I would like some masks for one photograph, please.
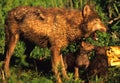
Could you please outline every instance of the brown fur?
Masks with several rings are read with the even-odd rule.
[[[70,69],[68,68],[74,68],[75,74],[75,79],[78,79],[79,78],[79,68],[83,66],[85,66],[85,72],[83,76],[80,76],[82,78],[85,80],[88,79],[87,82],[89,81],[91,77],[94,77],[95,79],[95,76],[106,78],[104,80],[106,81],[107,80],[108,66],[108,59],[106,53],[106,52],[108,48],[109,47],[101,47],[95,46],[89,43],[83,42],[82,42],[80,46],[81,47],[78,53],[75,53],[69,54],[63,57],[64,59],[64,61],[66,68]],[[93,50],[95,50],[95,56],[90,62],[88,58],[88,53],[92,51]]]
[[[79,69],[83,67],[87,68],[89,64],[89,60],[87,54],[82,54],[76,55],[76,53],[70,53],[68,54],[63,56],[65,66],[66,70],[67,70],[71,72],[72,71],[73,72],[74,70],[74,78],[77,79],[79,78]]]
[[[81,46],[79,56],[76,58],[76,62],[77,66],[75,68],[75,79],[78,79],[79,77],[79,71],[78,71],[80,66],[82,65],[85,66],[85,70],[89,65],[90,63],[88,53],[89,55],[89,51],[90,53],[95,47],[95,46],[89,43],[82,41],[81,44],[80,48]],[[81,64],[79,63],[84,62]]]
[[[86,79],[89,78],[90,79],[92,77],[96,78],[94,77],[96,76],[105,78],[104,79],[105,82],[107,80],[108,66],[108,58],[106,52],[109,47],[103,47],[95,46],[85,42],[82,42],[82,45],[84,49],[80,51],[83,51],[84,53],[84,54],[88,55],[88,52],[92,51],[93,49],[95,52],[94,58],[88,63],[90,64],[86,67],[86,71],[85,69],[87,75]],[[84,78],[85,74],[83,77],[81,75],[80,77]]]
[[[103,82],[102,83],[104,83],[106,81],[107,81],[108,67],[108,58],[106,54],[107,47],[95,47],[95,57],[91,60],[90,64],[86,70],[87,77],[86,77],[88,80],[89,81],[91,78],[96,78],[94,77],[98,76],[98,78],[102,78],[101,77],[105,79],[101,81]],[[88,83],[90,82],[88,82],[86,82]]]
[[[89,60],[88,53],[94,49],[96,47],[94,45],[87,43],[83,41],[82,40],[82,44],[81,42],[79,47],[81,48],[75,53],[70,53],[66,55],[63,56],[64,61],[66,69],[70,70],[68,69],[72,70],[70,69],[74,70],[71,68],[74,68],[75,79],[78,79],[79,77],[79,68],[84,67],[85,67],[85,70],[89,65],[90,61]]]
[[[61,82],[60,75],[59,76],[60,72],[59,73],[58,68],[59,64],[61,67],[62,73],[64,77],[68,78],[65,70],[63,61],[62,56],[62,54],[60,54],[60,50],[66,46],[71,42],[79,39],[83,37],[87,37],[91,35],[90,34],[97,30],[99,30],[106,31],[106,27],[104,25],[100,20],[96,12],[95,12],[87,5],[86,4],[83,10],[84,11],[74,10],[70,10],[55,8],[49,8],[47,9],[39,7],[21,6],[14,9],[9,12],[5,21],[5,56],[6,56],[4,68],[6,76],[9,76],[9,65],[10,59],[13,53],[17,43],[19,39],[23,40],[25,42],[26,46],[25,54],[28,54],[28,56],[36,44],[37,45],[41,47],[46,47],[50,48],[51,52],[52,66],[53,71],[55,74],[57,81],[57,82]]]

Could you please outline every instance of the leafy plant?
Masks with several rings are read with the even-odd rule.
[[[108,46],[110,41],[110,34],[109,34],[102,32],[97,31],[96,33],[97,35],[97,40],[92,40],[94,39],[90,37],[86,40],[89,42],[94,45],[99,46]]]

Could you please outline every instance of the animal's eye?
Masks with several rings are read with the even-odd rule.
[[[97,21],[95,20],[94,24],[97,24]]]
[[[99,21],[99,19],[94,20],[97,21]]]

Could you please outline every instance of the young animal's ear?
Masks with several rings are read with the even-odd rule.
[[[88,17],[90,15],[91,9],[89,5],[85,5],[83,11],[83,15],[84,17]]]
[[[83,40],[81,43],[81,46],[84,48],[86,48],[86,44]]]

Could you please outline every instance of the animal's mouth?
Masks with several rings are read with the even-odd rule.
[[[97,31],[93,32],[90,36],[93,40],[98,40]]]
[[[98,26],[100,25],[96,26],[97,27],[96,30],[92,30],[95,31],[89,36],[94,40],[98,40],[98,37],[97,32],[107,32],[107,27],[104,26],[100,27]]]

